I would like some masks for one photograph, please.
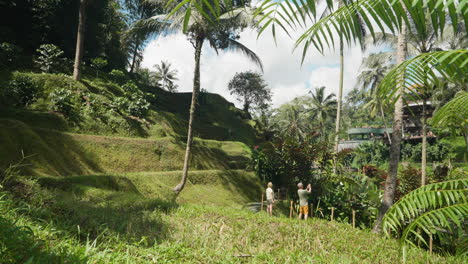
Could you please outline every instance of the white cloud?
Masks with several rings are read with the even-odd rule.
[[[255,52],[262,59],[264,67],[264,78],[273,91],[273,103],[276,107],[298,96],[306,94],[312,87],[325,85],[329,92],[338,92],[339,62],[338,50],[324,56],[311,49],[308,53],[305,63],[301,68],[302,50],[297,50],[293,54],[294,40],[281,33],[277,34],[277,46],[271,34],[265,33],[257,40],[257,32],[249,30],[242,33],[240,41]],[[192,83],[194,64],[194,51],[193,47],[183,34],[177,34],[162,37],[151,42],[145,50],[142,66],[150,68],[162,60],[171,61],[173,68],[179,70],[179,92],[188,92],[192,90]],[[201,60],[201,87],[211,92],[220,94],[230,101],[240,105],[229,93],[227,85],[236,72],[248,70],[260,71],[257,67],[241,54],[221,51],[218,56],[205,42]],[[345,51],[345,72],[344,76],[345,92],[350,90],[354,85],[362,57],[362,53],[358,47],[353,47]]]

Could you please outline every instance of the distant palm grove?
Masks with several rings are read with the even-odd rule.
[[[468,35],[468,2],[463,0],[287,0],[283,1],[177,0],[0,0],[0,263],[465,263],[468,258]],[[272,61],[260,45],[247,44],[252,31],[260,44],[275,42],[277,54],[294,54],[300,71],[310,71],[312,54],[325,56],[328,65],[336,65],[337,75],[332,79],[321,78],[320,86],[303,79],[307,92],[298,95],[294,87],[275,86]],[[170,48],[176,53],[192,54],[181,62],[167,54],[145,52],[149,47],[159,49],[162,40],[186,41]],[[360,66],[351,82],[346,68],[355,46],[361,49]],[[208,59],[228,54],[245,58],[245,68]],[[213,92],[214,88],[235,99],[236,104]],[[282,48],[278,41],[289,41],[293,50]],[[284,95],[294,99],[278,104]]]

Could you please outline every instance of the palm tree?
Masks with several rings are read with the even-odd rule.
[[[335,95],[334,93],[328,94],[330,95],[325,95],[325,91],[326,87],[322,86],[323,87],[316,87],[314,92],[310,91],[311,99],[308,106],[309,106],[308,112],[310,113],[310,118],[314,120],[314,119],[318,122],[321,133],[322,138],[325,139],[325,133],[328,123],[334,116],[336,109],[337,105],[337,101],[334,99]]]
[[[335,152],[338,152],[339,135],[339,131],[341,126],[341,116],[342,102],[344,83],[344,39],[340,35],[339,40],[340,70],[339,83],[339,87],[338,92],[336,112],[335,127]],[[354,18],[359,22],[357,23],[360,27],[361,34],[365,35],[365,29],[364,24],[361,20],[361,16],[357,14]],[[332,12],[332,6],[327,6],[327,7],[320,17],[320,20],[324,18]],[[334,0],[333,2],[339,7],[341,7],[346,4],[346,0]],[[344,30],[343,29],[340,24],[340,31]],[[336,172],[336,165],[335,163],[334,168]],[[361,43],[361,46],[364,47],[363,43]],[[325,2],[321,1],[317,3]]]
[[[163,89],[165,89],[170,92],[175,92],[177,88],[177,86],[173,82],[179,79],[176,76],[178,72],[177,70],[172,70],[171,67],[171,63],[163,61],[161,61],[161,64],[157,64],[155,65],[156,71],[156,75],[159,80],[160,84]]]
[[[377,233],[381,231],[381,226],[382,220],[385,214],[394,202],[397,184],[398,166],[400,156],[402,136],[403,112],[403,88],[405,76],[403,74],[399,76],[398,87],[395,96],[397,99],[394,106],[394,112],[391,144],[390,149],[388,174],[385,182],[384,191],[384,195],[377,219],[374,225],[373,231]],[[398,37],[397,46],[396,61],[397,65],[402,64],[406,59],[408,55],[407,28],[406,23],[402,23]]]
[[[160,14],[163,12],[162,3],[156,3],[145,0],[124,0],[123,2],[126,12],[127,23],[130,27],[123,33],[122,42],[128,51],[129,63],[130,66],[129,73],[133,73],[139,65],[142,59],[142,53],[148,39],[153,35],[161,32],[155,31],[145,27],[141,27],[133,24],[143,19],[148,19],[156,14]]]
[[[184,1],[178,4],[166,15],[158,15],[141,22],[148,27],[158,30],[162,25],[165,26],[168,33],[181,32],[187,35],[195,50],[195,61],[192,98],[191,102],[186,149],[184,160],[183,173],[180,183],[173,189],[177,196],[184,188],[188,176],[189,162],[191,154],[191,149],[193,141],[193,126],[195,118],[198,96],[200,89],[200,61],[203,44],[207,42],[218,52],[219,49],[231,50],[241,52],[259,66],[263,70],[261,61],[255,53],[236,40],[240,37],[236,33],[248,26],[250,14],[243,4],[236,6],[240,2],[230,1],[217,1],[215,8],[211,8],[207,1],[200,0]]]
[[[442,46],[447,43],[450,47],[455,49],[460,48],[465,48],[462,46],[457,46],[468,43],[462,40],[461,39],[466,35],[462,33],[454,34],[453,27],[445,27],[449,32],[447,41],[443,36],[437,36],[436,31],[430,23],[425,23],[425,31],[419,32],[414,30],[414,21],[412,26],[413,30],[408,33],[408,54],[414,56],[431,52],[442,50]],[[419,84],[415,84],[414,90],[408,92],[413,94],[422,99],[422,130],[421,134],[422,138],[421,165],[422,170],[421,173],[421,185],[425,185],[427,181],[427,174],[426,170],[427,164],[427,102],[431,99],[433,91],[436,89],[436,86],[428,86]],[[397,44],[397,39],[393,35],[387,34],[378,34],[377,37],[376,42],[385,43],[393,45]],[[429,22],[431,18],[430,14],[426,14],[426,20]]]
[[[278,113],[276,117],[279,129],[281,136],[286,137],[292,137],[298,140],[298,141],[302,141],[307,133],[308,129],[307,122],[304,113],[303,105],[299,104],[294,100],[291,103],[283,106],[278,109]]]
[[[80,0],[79,12],[79,16],[77,35],[76,45],[75,56],[74,64],[73,79],[77,81],[80,80],[81,76],[81,69],[82,59],[84,51],[85,23],[86,25],[86,8],[90,0]]]
[[[371,115],[375,116],[379,110],[383,120],[386,133],[388,137],[389,142],[391,143],[391,139],[389,133],[384,110],[382,102],[381,95],[377,91],[376,87],[381,81],[384,77],[387,72],[393,67],[389,62],[392,58],[394,54],[388,53],[380,53],[376,54],[372,54],[368,57],[363,59],[363,62],[361,66],[364,70],[360,74],[357,79],[356,85],[361,87],[362,92],[368,94],[371,99],[364,107],[371,109]]]

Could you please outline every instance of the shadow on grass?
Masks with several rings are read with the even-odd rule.
[[[52,202],[47,208],[67,231],[76,232],[76,226],[80,227],[81,240],[85,241],[88,237],[92,239],[100,237],[122,240],[132,243],[139,242],[151,246],[156,242],[166,240],[168,233],[168,226],[161,216],[179,207],[175,202],[175,197],[166,200],[144,197],[130,180],[124,177],[103,175],[89,176],[77,176],[59,179],[49,178],[39,178],[38,183],[49,191],[52,196]]]
[[[96,162],[97,158],[92,152],[84,150],[72,136],[67,134],[40,128],[33,129],[22,122],[14,120],[0,119],[0,144],[2,147],[0,150],[0,167],[5,167],[16,162],[21,159],[22,150],[26,156],[32,156],[26,161],[34,166],[25,166],[22,174],[36,174],[36,169],[40,169],[41,173],[65,175],[76,174],[85,174],[91,171],[99,173],[103,171]]]
[[[230,189],[231,192],[235,192],[240,193],[241,197],[246,197],[250,201],[259,201],[261,198],[261,190],[256,180],[247,176],[242,173],[237,172],[233,171],[227,171],[220,177],[223,186]],[[230,186],[235,186],[234,188]]]
[[[245,169],[249,161],[247,157],[240,155],[230,155],[220,148],[207,146],[195,141],[192,148],[192,152],[193,154],[191,158],[192,159],[191,163],[194,168],[199,170],[214,169],[225,169],[229,170],[236,169]]]
[[[49,249],[45,242],[35,236],[33,231],[28,226],[19,226],[17,222],[7,218],[0,216],[0,263],[88,263],[87,259],[84,255],[71,252],[68,250],[63,250],[59,253],[53,252]]]

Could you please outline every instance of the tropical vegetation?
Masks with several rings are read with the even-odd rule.
[[[467,179],[468,161],[467,18],[465,1],[397,0],[283,1],[135,0],[50,0],[42,1],[0,1],[0,199],[0,263],[292,263],[309,262],[344,263],[463,263],[467,257]],[[336,69],[336,86],[331,79],[319,84],[308,82],[301,89],[279,90],[272,77],[277,71],[263,47],[245,41],[254,33],[260,41],[279,42],[284,35],[293,39],[298,67],[309,62],[312,52],[338,55],[339,63],[326,61]],[[149,58],[149,49],[159,49],[158,44],[175,36],[185,38],[192,58],[174,59],[166,54]],[[360,47],[363,55],[354,83],[345,82],[347,56],[353,47]],[[308,221],[299,221],[298,183],[311,184]],[[228,55],[243,55],[254,68],[216,63],[206,57],[229,59]],[[265,213],[265,188],[272,182],[275,195],[273,218]],[[221,91],[238,102],[233,104],[212,90]],[[217,82],[205,84],[214,77],[225,80],[224,86]],[[223,72],[222,76],[209,76],[211,72]],[[275,53],[291,52],[278,48]]]

